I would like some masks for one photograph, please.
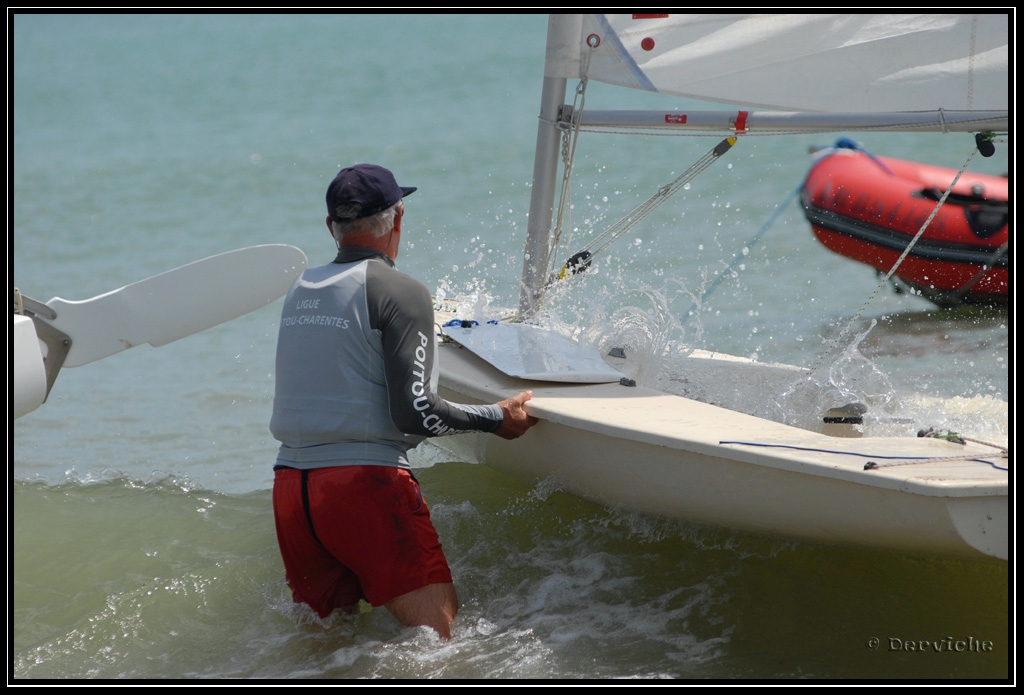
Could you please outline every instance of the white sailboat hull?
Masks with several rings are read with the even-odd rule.
[[[522,380],[510,377],[456,344],[439,345],[442,395],[452,400],[477,403],[493,402],[527,388],[535,392],[528,408],[543,421],[512,443],[490,435],[468,435],[487,464],[520,479],[536,481],[552,477],[567,491],[600,503],[725,528],[788,539],[901,551],[926,555],[1007,558],[1009,518],[1007,472],[980,460],[996,461],[992,447],[924,438],[852,438],[830,437],[653,390],[616,384],[580,384]],[[941,461],[890,466],[892,456],[950,458],[968,453],[980,461]],[[865,471],[865,463],[873,460],[884,467]]]
[[[528,388],[535,393],[527,407],[543,421],[514,443],[490,437],[476,439],[479,454],[488,464],[526,480],[555,477],[566,491],[606,504],[769,536],[926,554],[1008,559],[1009,518],[1007,453],[996,446],[926,437],[841,437],[789,426],[747,414],[744,394],[714,399],[702,394],[754,378],[786,376],[782,367],[761,368],[739,359],[718,360],[701,383],[679,390],[690,398],[614,383],[557,383],[508,376],[539,373],[510,370],[500,349],[481,356],[447,343],[440,346],[441,392],[453,401],[494,402]],[[901,15],[656,14],[554,15],[550,18],[519,308],[521,318],[534,316],[543,303],[551,277],[562,277],[557,261],[568,193],[555,204],[559,163],[568,187],[578,131],[589,127],[713,130],[740,137],[754,130],[809,126],[830,131],[865,128],[899,131],[931,112],[936,131],[977,131],[982,124],[1007,127],[1008,23],[1006,15]],[[587,112],[581,95],[589,81],[740,106],[735,112],[703,114],[680,109],[660,112]],[[622,220],[641,219],[662,198],[660,191]],[[532,356],[517,363],[557,364],[558,360]],[[579,81],[574,98],[567,100],[569,81]],[[945,115],[964,109],[952,124]],[[766,107],[776,113],[749,112]]]

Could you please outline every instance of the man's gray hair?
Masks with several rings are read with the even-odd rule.
[[[340,243],[344,236],[361,233],[368,233],[377,238],[383,237],[391,231],[394,225],[398,207],[403,204],[400,200],[394,205],[376,214],[347,222],[340,223],[334,220],[331,221],[332,235]]]

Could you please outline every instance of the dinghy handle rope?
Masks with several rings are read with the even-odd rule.
[[[888,272],[880,281],[875,289],[857,312],[844,327],[826,350],[819,358],[810,371],[815,373],[825,360],[847,336],[852,329],[853,325],[857,322],[880,291],[882,287],[886,285],[928,227],[946,201],[961,176],[965,172],[978,149],[976,145],[945,191],[938,200],[933,210]]]
[[[864,470],[874,470],[888,467],[929,463],[937,463],[959,461],[969,461],[986,464],[998,470],[1008,470],[1008,466],[1001,466],[991,461],[972,455],[966,455],[947,457],[919,457],[880,455],[848,451],[843,451],[792,445],[739,441],[719,441],[720,445],[733,445],[772,448],[782,448],[801,451],[850,456],[873,459],[864,465]],[[991,444],[985,444],[1001,450],[996,458],[1008,458],[1008,450]],[[896,463],[878,464],[875,459],[902,462]]]
[[[974,443],[1000,450],[1004,456],[1008,455],[1007,447],[998,444],[987,442],[982,440],[964,437],[956,433],[940,430],[933,428],[919,431],[917,437],[927,437],[943,439],[959,444]]]
[[[955,301],[963,298],[966,294],[976,283],[980,281],[985,274],[991,268],[1002,259],[1002,257],[1008,253],[1009,240],[1000,246],[988,261],[984,264],[974,277],[954,294]]]

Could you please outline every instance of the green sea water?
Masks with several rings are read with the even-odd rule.
[[[275,444],[268,432],[279,303],[159,350],[145,346],[60,374],[47,404],[10,426],[9,531],[10,679],[310,679],[354,678],[567,679],[1006,679],[1012,671],[1010,563],[960,561],[806,545],[741,535],[608,509],[565,495],[552,481],[528,485],[473,462],[442,462],[424,453],[417,470],[453,569],[462,607],[452,642],[441,643],[425,630],[402,630],[384,610],[321,622],[289,600],[274,539],[269,495]],[[544,15],[145,15],[15,13],[10,17],[9,266],[11,284],[35,299],[85,299],[215,253],[264,242],[296,244],[318,265],[334,257],[323,221],[323,191],[339,167],[365,160],[383,164],[418,192],[407,201],[400,266],[439,295],[505,307],[517,303],[547,25]],[[750,240],[807,171],[809,146],[831,144],[831,135],[744,140],[670,205],[633,230],[587,278],[562,292],[553,318],[599,328],[628,314],[644,337],[809,367],[850,320],[864,337],[856,349],[916,416],[992,439],[1009,440],[1011,309],[939,311],[921,298],[884,291],[860,314],[878,281],[874,273],[819,246],[797,207],[790,207],[755,245]],[[593,137],[580,146],[572,222],[577,238],[610,225],[711,148],[711,139]],[[871,151],[959,169],[974,146],[969,136],[858,135]],[[682,316],[744,247],[743,262],[701,302],[697,317]],[[972,159],[971,169],[1001,175],[1010,165],[1005,145],[991,160]],[[588,100],[596,109],[619,105],[614,90],[596,87]],[[658,95],[639,95],[638,106],[664,103]]]

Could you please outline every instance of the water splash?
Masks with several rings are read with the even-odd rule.
[[[820,429],[823,415],[833,409],[848,410],[853,406],[853,412],[860,414],[867,410],[886,413],[895,418],[901,408],[900,399],[889,378],[858,350],[859,346],[877,323],[873,320],[868,329],[856,335],[839,356],[823,368],[808,371],[782,392],[770,397],[768,406],[771,419],[805,429]]]
[[[812,369],[760,361],[757,356],[737,357],[703,349],[707,338],[701,318],[700,287],[695,292],[684,281],[647,276],[640,278],[623,270],[612,276],[598,268],[549,288],[544,306],[529,322],[554,330],[606,355],[614,348],[624,349],[629,359],[625,365],[615,364],[639,385],[816,432],[828,430],[823,419],[835,410],[863,415],[861,423],[851,427],[850,433],[877,436],[914,436],[923,426],[972,431],[1005,438],[1006,403],[990,396],[968,408],[949,402],[954,412],[942,412],[942,403],[950,399],[930,399],[899,387],[880,366],[866,355],[863,346],[879,322],[875,318],[861,331],[850,336],[838,355]],[[484,282],[467,283],[460,295],[447,284],[440,289],[457,307],[459,316],[488,320],[511,314],[495,304],[495,298],[486,292]],[[703,275],[699,286],[706,286],[709,276]],[[679,307],[691,307],[683,314]]]

